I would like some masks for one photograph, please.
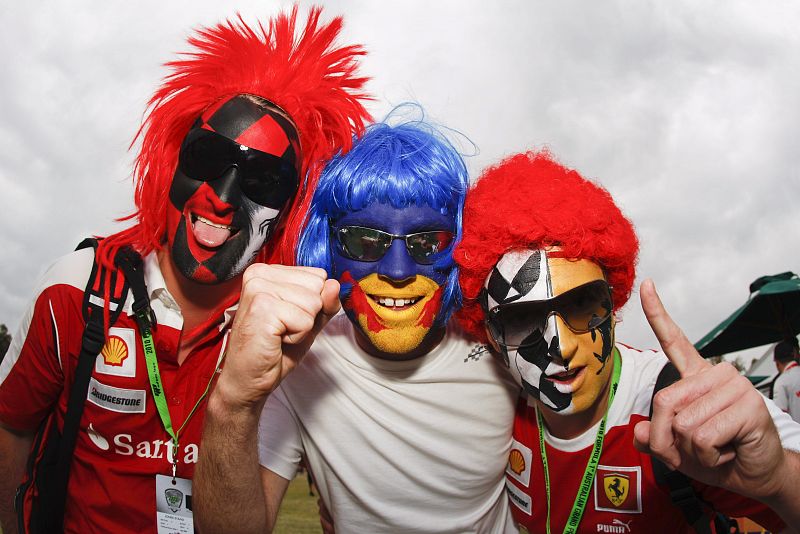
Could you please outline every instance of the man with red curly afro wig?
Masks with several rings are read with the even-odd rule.
[[[172,69],[149,102],[149,109],[137,137],[141,143],[134,170],[136,210],[132,227],[100,240],[96,253],[88,247],[63,258],[51,268],[0,370],[0,518],[4,534],[18,531],[11,504],[37,427],[62,429],[83,335],[84,290],[94,263],[113,271],[118,250],[130,248],[142,257],[146,289],[155,322],[151,337],[136,325],[129,298],[117,320],[110,325],[110,314],[119,306],[108,299],[117,287],[100,287],[103,322],[107,342],[95,361],[70,466],[63,517],[54,509],[45,510],[56,525],[46,531],[134,533],[192,531],[191,484],[199,446],[208,390],[221,364],[237,303],[258,290],[257,284],[244,287],[244,271],[255,262],[294,263],[296,240],[323,164],[336,153],[346,152],[368,118],[361,90],[366,80],[356,74],[362,47],[337,45],[343,19],[321,22],[321,8],[312,8],[303,24],[295,8],[262,24],[248,25],[241,17],[198,31],[187,40],[192,50],[167,65]],[[35,492],[22,491],[18,500],[21,526],[29,532]]]
[[[554,161],[547,152],[530,152],[512,156],[485,172],[466,196],[463,239],[455,253],[465,303],[459,317],[465,330],[487,343],[522,386],[507,469],[507,488],[515,520],[531,532],[595,532],[640,531],[647,526],[659,532],[689,532],[693,523],[703,532],[713,532],[714,514],[688,520],[671,501],[668,486],[655,476],[650,457],[634,448],[634,426],[648,419],[656,382],[665,367],[674,372],[663,353],[641,352],[614,341],[615,314],[630,298],[639,244],[633,227],[604,189]],[[761,503],[723,489],[686,481],[686,485],[721,512],[750,516],[776,532],[784,523]]]

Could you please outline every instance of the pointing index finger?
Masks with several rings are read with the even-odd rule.
[[[677,369],[682,377],[694,375],[711,366],[697,351],[680,328],[672,319],[667,312],[656,290],[655,285],[651,279],[645,279],[640,286],[640,297],[643,310],[648,321],[665,354]]]

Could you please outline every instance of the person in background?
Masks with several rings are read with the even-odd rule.
[[[773,384],[773,400],[777,406],[790,415],[794,421],[800,422],[800,365],[798,365],[798,344],[796,338],[792,340],[785,340],[776,344],[774,348],[774,361],[779,373]]]

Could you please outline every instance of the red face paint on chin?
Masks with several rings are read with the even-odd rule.
[[[177,232],[186,231],[186,240],[190,254],[199,264],[216,255],[217,251],[224,243],[218,247],[210,248],[199,243],[195,236],[192,220],[193,216],[200,216],[216,224],[230,225],[233,219],[234,207],[220,200],[208,183],[203,183],[195,192],[185,204],[182,213],[171,207],[168,217],[168,236],[170,247],[174,244]],[[184,230],[180,224],[182,218],[185,223]]]

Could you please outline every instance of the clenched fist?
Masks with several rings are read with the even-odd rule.
[[[214,393],[230,408],[241,408],[259,411],[267,396],[298,363],[324,325],[339,309],[338,293],[339,285],[336,280],[328,279],[324,269],[309,267],[291,267],[279,265],[253,264],[244,271],[240,301],[226,349],[225,365]]]

